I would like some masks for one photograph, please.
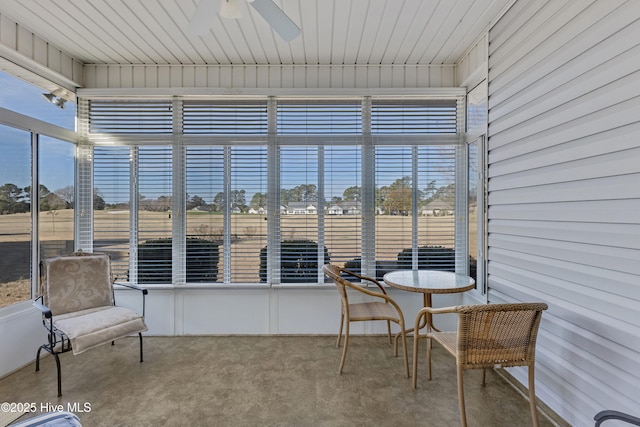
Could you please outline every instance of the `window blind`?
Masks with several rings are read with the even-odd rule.
[[[277,104],[277,133],[281,135],[291,135],[295,134],[302,135],[325,134],[362,134],[362,109],[360,101],[352,100],[339,101],[335,100],[320,101],[300,100],[280,100]]]
[[[172,104],[170,100],[147,101],[137,101],[89,100],[88,129],[90,133],[108,133],[117,134],[130,133],[153,134],[171,134],[173,129],[172,118]]]
[[[224,274],[229,277],[229,282],[236,283],[255,283],[259,281],[261,276],[262,250],[267,245],[267,226],[266,215],[271,213],[266,212],[267,178],[267,146],[236,146],[227,148],[229,185],[227,190],[228,198],[226,202],[228,225],[225,231],[225,250],[227,266]]]
[[[172,214],[171,210],[172,202],[172,148],[168,146],[143,146],[138,148],[138,230],[138,263],[137,267],[138,279],[139,283],[172,283]]]
[[[392,100],[372,100],[371,111],[371,134],[424,134],[439,133],[454,134],[458,131],[457,126],[457,101],[453,99],[428,100],[410,100],[406,99]]]
[[[131,225],[132,274],[141,273],[139,280],[148,283],[182,282],[182,265],[186,267],[186,282],[247,283],[266,282],[269,276],[274,283],[323,281],[320,265],[331,260],[356,270],[366,263],[367,271],[375,265],[378,278],[390,269],[426,267],[423,258],[428,252],[429,268],[454,269],[455,229],[455,146],[429,146],[429,135],[459,132],[457,99],[428,100],[402,99],[276,99],[272,101],[187,100],[183,101],[115,101],[109,108],[99,101],[90,106],[89,140],[94,132],[133,133],[122,137],[132,148],[97,147],[96,155],[104,160],[95,164],[96,186],[115,185],[113,200],[135,194],[132,219],[123,214],[118,221],[101,219],[94,231],[104,248],[123,252],[127,245],[115,241]],[[230,145],[228,135],[274,135],[267,146],[241,140]],[[178,205],[184,206],[184,217],[172,218],[173,190],[182,199]],[[185,134],[206,136],[177,142],[174,126]],[[187,144],[174,153],[185,153],[184,163],[172,158],[174,144]],[[154,135],[138,144],[134,138],[158,132],[167,132],[166,136]],[[186,257],[172,270],[172,254]],[[107,182],[109,167],[119,177],[112,183]],[[182,106],[181,116],[171,115],[172,106]],[[376,220],[363,224],[362,218],[370,214]],[[186,246],[171,239],[184,235]],[[108,160],[117,151],[122,158]],[[267,231],[268,224],[278,229]],[[129,188],[122,185],[129,178]]]
[[[194,101],[186,100],[183,104],[183,128],[184,134],[201,134],[224,135],[230,134],[261,135],[266,135],[268,130],[267,115],[267,101],[248,101],[244,102],[238,101]]]
[[[94,204],[94,215],[93,246],[95,251],[108,253],[112,260],[112,274],[119,280],[125,280],[129,279],[130,219],[130,148],[125,146],[96,146],[93,150],[93,170],[95,191],[101,195],[105,206],[101,209]]]
[[[208,146],[191,146],[186,148],[186,190],[187,194],[185,203],[187,239],[186,250],[186,282],[224,282],[223,267],[223,246],[225,206],[224,187],[224,148]]]

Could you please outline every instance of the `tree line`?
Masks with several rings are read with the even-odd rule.
[[[30,185],[22,188],[12,183],[6,183],[0,187],[0,215],[31,212],[32,189]],[[74,205],[74,186],[68,186],[51,192],[45,185],[39,184],[38,195],[40,207],[40,211],[46,211],[66,209],[73,209]],[[99,210],[105,209],[106,205],[104,200],[97,190],[94,193],[94,209]]]
[[[382,213],[394,215],[406,215],[411,211],[413,200],[412,182],[410,177],[401,177],[389,185],[376,188],[375,193],[376,206]],[[21,188],[11,182],[0,186],[0,215],[29,212],[31,203],[31,186]],[[39,184],[40,211],[70,209],[74,208],[74,186],[68,186],[51,192],[45,185]],[[246,190],[231,190],[229,204],[232,210],[247,213],[251,208],[257,211],[267,209],[267,193],[256,192],[247,204]],[[318,190],[316,184],[302,184],[289,189],[281,189],[280,194],[281,204],[285,206],[292,202],[318,203]],[[418,201],[422,205],[436,199],[454,205],[454,184],[437,187],[435,180],[428,183],[426,188],[418,191]],[[191,196],[187,195],[186,206],[187,211],[195,209],[212,212],[223,212],[226,205],[224,193],[219,191],[209,203],[202,197],[197,195]],[[172,197],[163,195],[153,199],[141,195],[138,202],[141,210],[152,211],[170,211],[172,204]],[[340,205],[346,202],[362,202],[362,190],[360,186],[352,186],[345,189],[342,196],[333,196],[329,203]],[[107,208],[127,209],[129,203],[107,204],[98,189],[94,189],[93,201],[95,210],[103,210]]]

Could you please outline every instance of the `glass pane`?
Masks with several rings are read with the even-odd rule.
[[[324,178],[325,189],[324,193],[325,201],[324,211],[325,215],[325,241],[330,254],[332,263],[345,264],[346,268],[356,272],[361,271],[361,249],[362,199],[361,174],[361,148],[354,146],[338,146],[324,148],[325,159]]]
[[[0,308],[21,301],[29,299],[31,295],[30,277],[31,265],[31,229],[30,200],[29,196],[31,183],[31,133],[0,125],[0,140],[2,144],[2,155],[0,159],[0,249],[2,256],[0,256]]]
[[[139,186],[138,229],[138,283],[172,283],[172,214],[171,210],[172,202],[172,148],[167,146],[144,146],[139,148]]]
[[[129,266],[130,208],[130,147],[108,146],[110,147],[94,147],[94,251],[109,253],[112,260],[112,273],[117,280],[128,280]]]
[[[231,212],[230,223],[230,281],[234,283],[255,283],[261,280],[263,268],[262,261],[267,259],[262,255],[267,242],[266,200],[267,188],[267,148],[263,146],[230,147],[231,162],[229,207]]]
[[[281,147],[280,156],[281,190],[280,189],[281,204],[281,282],[316,282],[318,278],[318,183],[318,148],[314,146]]]
[[[40,135],[39,144],[39,165],[40,169],[39,176],[40,181],[39,190],[40,209],[38,214],[39,219],[40,257],[44,259],[71,253],[74,247],[74,145],[68,142],[58,140]]]
[[[0,71],[0,86],[3,90],[0,94],[0,106],[7,109],[68,129],[75,130],[75,121],[76,105],[71,102],[64,103],[64,107],[61,108],[49,102],[43,95],[44,91],[40,88],[4,72]]]
[[[222,258],[224,222],[224,147],[215,147],[198,146],[186,148],[186,222],[187,236],[186,259],[187,269],[186,278],[187,282],[224,282]]]
[[[478,213],[479,209],[478,198],[478,185],[480,181],[478,154],[478,144],[477,141],[468,145],[468,164],[469,170],[468,177],[469,181],[468,186],[468,237],[469,259],[469,275],[475,279],[478,284],[477,275],[478,243],[479,219]]]
[[[376,201],[375,205],[376,215],[376,276],[380,278],[387,272],[398,268],[398,262],[402,257],[403,251],[411,251],[412,245],[412,147],[377,147],[375,151],[375,193]]]
[[[448,271],[455,272],[455,148],[451,146],[432,146],[417,148],[419,209],[418,220],[418,268]]]

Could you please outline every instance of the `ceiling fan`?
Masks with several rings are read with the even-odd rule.
[[[202,35],[207,33],[211,27],[212,20],[217,10],[220,16],[227,18],[237,19],[241,17],[240,0],[200,0],[190,21],[188,29],[191,34],[198,35]],[[280,36],[285,42],[290,42],[300,35],[301,31],[299,27],[275,4],[273,0],[246,0],[269,24]]]

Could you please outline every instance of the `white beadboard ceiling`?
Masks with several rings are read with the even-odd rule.
[[[290,43],[283,42],[257,12],[245,2],[241,2],[242,17],[238,20],[222,18],[217,15],[211,17],[211,30],[203,36],[191,36],[186,29],[199,0],[0,0],[0,13],[85,64],[278,65],[427,65],[454,64],[513,0],[273,0],[301,28],[302,34]]]

